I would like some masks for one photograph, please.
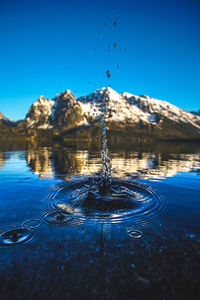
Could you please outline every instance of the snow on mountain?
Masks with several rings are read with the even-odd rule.
[[[109,87],[107,88],[103,87],[88,96],[79,98],[78,100],[81,104],[82,109],[86,117],[91,117],[93,118],[100,115],[102,112],[102,102],[107,96],[106,105],[107,106],[106,119],[108,121],[123,122],[127,122],[136,123],[140,120],[146,121],[146,114],[140,109],[136,106],[131,106],[129,102],[123,97],[123,95],[118,93]]]
[[[162,120],[159,120],[159,115],[161,118],[161,116],[171,120],[178,123],[182,122],[185,123],[189,123],[194,126],[198,128],[200,128],[200,119],[198,116],[196,117],[192,114],[188,112],[173,105],[166,101],[154,99],[146,95],[138,96],[128,93],[122,93],[122,95],[132,106],[136,106],[145,112],[148,117],[149,122],[153,122],[156,120],[156,116],[158,116],[157,123],[162,122]]]
[[[38,100],[32,104],[27,115],[26,116],[25,120],[27,128],[28,127],[38,126],[37,127],[37,128],[44,129],[51,127],[51,118],[50,120],[51,114],[51,110],[55,102],[49,99],[45,99],[44,96],[40,96]]]
[[[62,94],[56,96],[53,100],[46,99],[42,96],[35,102],[32,105],[25,119],[26,125],[28,128],[36,127],[40,129],[50,129],[54,127],[73,127],[88,123],[84,116],[80,105],[70,90],[65,90],[67,91],[60,93]]]
[[[154,99],[145,95],[137,96],[133,94],[125,92],[119,94],[110,87],[106,88],[104,87],[87,96],[84,96],[76,99],[72,92],[68,90],[58,95],[52,100],[46,99],[42,96],[31,106],[25,120],[27,127],[48,128],[56,127],[61,128],[72,128],[84,125],[88,125],[101,115],[103,103],[106,102],[106,108],[105,120],[110,123],[117,123],[126,126],[126,124],[140,127],[142,124],[148,127],[161,129],[164,124],[178,124],[179,128],[175,130],[185,130],[186,127],[193,130],[198,134],[200,134],[200,116],[188,112],[173,105],[166,101]]]
[[[107,88],[102,88],[96,91],[88,96],[82,97],[77,100],[81,102],[82,110],[86,117],[91,117],[98,116],[101,112],[101,104],[104,96],[108,96],[107,105],[107,109],[106,120],[112,122],[112,121],[119,122],[139,123],[141,121],[147,124],[151,124],[155,126],[160,126],[162,123],[162,118],[168,119],[178,123],[182,122],[184,123],[188,123],[197,128],[200,129],[200,117],[192,114],[173,105],[166,101],[154,99],[146,95],[138,96],[125,92],[120,94],[113,90],[113,89],[109,87]]]

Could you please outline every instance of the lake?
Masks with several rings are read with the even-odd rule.
[[[192,142],[182,143],[139,144],[109,145],[111,159],[112,175],[117,195],[114,203],[106,200],[103,206],[94,189],[91,197],[85,196],[101,175],[101,149],[92,145],[61,145],[57,144],[40,146],[29,144],[10,142],[0,144],[0,272],[1,300],[8,299],[147,299],[161,300],[174,299],[200,299],[200,152],[200,144]],[[119,197],[123,202],[116,202]]]

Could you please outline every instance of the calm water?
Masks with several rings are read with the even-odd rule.
[[[123,190],[117,191],[121,196],[126,188],[134,190],[135,182],[140,185],[141,190],[135,190],[133,206],[129,207],[129,201],[124,211],[120,206],[112,210],[90,205],[89,209],[66,205],[69,194],[74,197],[90,189],[92,180],[101,170],[100,149],[82,147],[76,148],[56,145],[40,147],[29,145],[18,145],[12,144],[0,146],[0,225],[1,229],[0,242],[0,275],[1,299],[162,299],[200,299],[200,167],[200,144],[188,144],[126,145],[119,147],[110,146],[112,175],[119,187],[119,179],[127,183]],[[61,209],[65,205],[64,217],[57,216],[55,210],[58,205]]]

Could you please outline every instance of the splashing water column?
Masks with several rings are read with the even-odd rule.
[[[106,131],[105,119],[107,108],[107,103],[109,99],[108,96],[108,92],[106,91],[103,96],[102,107],[102,113],[100,121],[101,122],[102,132],[102,149],[101,153],[102,167],[102,178],[100,184],[100,190],[102,189],[104,190],[111,186],[112,182],[111,167],[111,159],[108,150],[107,142]]]

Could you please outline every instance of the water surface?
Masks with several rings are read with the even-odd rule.
[[[0,267],[1,299],[148,299],[200,299],[199,262],[200,244],[200,145],[192,143],[165,143],[153,145],[135,145],[131,144],[115,147],[111,145],[110,150],[113,177],[133,184],[137,182],[142,186],[148,185],[155,195],[159,195],[164,203],[162,213],[158,209],[150,216],[151,207],[147,208],[138,222],[137,215],[127,215],[126,210],[120,211],[121,207],[116,207],[122,214],[115,223],[110,217],[87,219],[91,216],[87,214],[80,218],[73,218],[74,211],[68,214],[64,223],[59,216],[56,222],[47,222],[43,216],[51,212],[51,219],[55,217],[51,203],[53,199],[63,200],[69,193],[61,188],[69,183],[97,176],[101,169],[101,161],[100,150],[92,147],[71,147],[56,145],[38,147],[30,144],[18,145],[12,143],[0,146],[0,225],[1,229],[0,250]],[[90,187],[85,182],[85,190]],[[136,207],[130,207],[135,211]]]

